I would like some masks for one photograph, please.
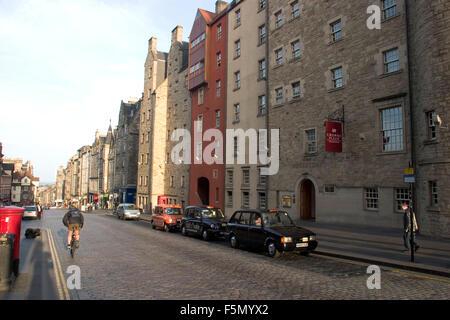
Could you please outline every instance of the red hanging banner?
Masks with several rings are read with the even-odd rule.
[[[329,152],[338,152],[338,153],[342,152],[342,123],[340,122],[335,122],[327,121],[326,124],[326,151]]]

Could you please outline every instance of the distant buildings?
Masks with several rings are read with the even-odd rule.
[[[38,199],[37,191],[39,186],[39,178],[33,176],[33,167],[29,161],[24,164],[22,159],[12,159],[4,158],[2,147],[2,143],[0,141],[0,204],[21,206],[34,204]]]

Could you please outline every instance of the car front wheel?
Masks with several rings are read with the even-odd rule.
[[[185,225],[183,225],[181,229],[181,232],[183,236],[187,236],[187,231]]]
[[[210,240],[209,239],[209,235],[206,229],[205,228],[202,232],[202,239],[206,241]]]
[[[269,242],[267,246],[267,254],[269,257],[276,258],[280,256],[280,252],[278,251],[274,242],[272,241],[273,242]]]

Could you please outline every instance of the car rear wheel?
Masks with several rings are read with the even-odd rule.
[[[169,232],[170,230],[170,229],[167,224],[164,224],[164,230],[165,232]]]
[[[280,252],[278,251],[274,242],[272,241],[268,243],[267,248],[267,254],[269,257],[276,258],[280,256]]]
[[[232,234],[230,237],[230,246],[235,249],[239,248],[239,243],[237,239],[236,235]]]

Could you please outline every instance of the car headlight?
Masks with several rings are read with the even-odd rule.
[[[282,237],[281,240],[282,243],[290,243],[292,242],[292,238],[290,237]]]
[[[212,229],[216,229],[216,225],[215,224],[211,224],[210,227]]]
[[[309,238],[310,237],[303,237],[302,240],[302,242],[308,242]]]

